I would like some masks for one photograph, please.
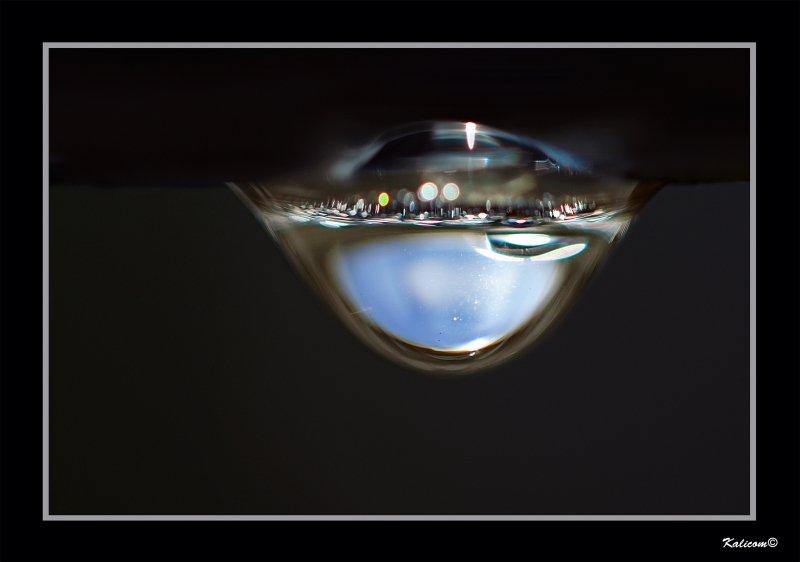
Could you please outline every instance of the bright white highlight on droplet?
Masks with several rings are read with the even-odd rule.
[[[572,257],[582,252],[586,248],[586,244],[582,243],[578,244],[575,244],[562,247],[541,255],[533,256],[526,258],[533,261],[552,261],[564,259]]]
[[[474,146],[475,138],[476,124],[471,122],[467,122],[465,126],[468,147],[471,151]]]
[[[429,201],[434,199],[438,194],[438,188],[435,183],[429,182],[425,182],[418,190],[418,196],[420,200],[425,201]]]
[[[350,226],[353,224],[351,223],[343,222],[339,222],[328,220],[323,220],[318,223],[322,226],[330,228],[338,228]]]
[[[460,195],[460,190],[457,184],[453,183],[447,183],[443,188],[442,193],[445,198],[449,201],[455,200]]]
[[[587,246],[583,243],[579,243],[561,247],[546,253],[534,256],[511,256],[499,253],[487,248],[476,247],[475,250],[483,256],[498,261],[522,261],[526,260],[533,261],[555,261],[570,258],[582,252]],[[510,235],[513,236],[542,236],[544,239],[549,237],[542,235],[530,234],[528,235]],[[529,246],[540,245],[545,242],[538,241],[534,244],[529,244]]]
[[[462,346],[458,348],[451,349],[450,351],[471,351],[471,354],[473,357],[476,352],[471,350],[481,349],[495,342],[492,338],[482,337],[484,338],[479,338]]]
[[[500,241],[509,244],[527,247],[544,245],[550,242],[551,240],[550,236],[542,234],[532,234],[527,234],[494,235],[492,235],[492,239]]]

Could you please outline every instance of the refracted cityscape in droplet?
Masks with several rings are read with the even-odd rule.
[[[435,374],[474,372],[505,361],[535,343],[564,312],[606,256],[614,241],[624,234],[634,214],[658,188],[625,178],[611,178],[591,173],[568,156],[538,142],[471,123],[422,123],[392,131],[357,153],[344,158],[317,180],[228,184],[255,213],[322,301],[368,346],[400,365]]]

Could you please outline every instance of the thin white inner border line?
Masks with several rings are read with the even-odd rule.
[[[165,42],[141,43],[45,42],[43,46],[43,520],[756,520],[756,512],[756,274],[755,190],[756,186],[756,107],[755,103],[756,89],[756,44],[752,42],[704,43],[578,43],[574,42],[558,43],[357,43],[340,42],[302,43],[173,43]],[[629,49],[656,48],[746,48],[750,50],[750,514],[741,516],[657,516],[653,515],[631,516],[552,516],[542,515],[520,516],[316,516],[110,516],[97,515],[87,516],[49,515],[49,181],[49,52],[51,48],[378,48],[625,48]]]

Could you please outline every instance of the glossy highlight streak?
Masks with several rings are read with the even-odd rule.
[[[465,128],[467,143],[469,150],[473,150],[475,142],[476,124],[471,122],[465,123]]]

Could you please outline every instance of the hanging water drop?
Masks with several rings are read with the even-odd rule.
[[[502,362],[536,342],[567,308],[637,212],[659,186],[594,174],[558,150],[529,139],[470,123],[439,122],[414,125],[388,133],[357,156],[336,163],[336,174],[319,173],[326,181],[304,180],[291,183],[229,183],[265,226],[319,297],[364,343],[398,364],[432,373],[461,373],[479,370]]]

